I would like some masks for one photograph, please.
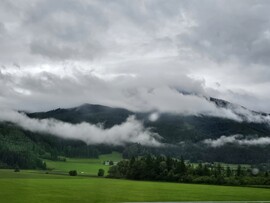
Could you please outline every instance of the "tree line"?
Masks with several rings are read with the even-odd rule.
[[[162,156],[156,156],[149,155],[140,157],[137,158],[133,157],[128,160],[119,161],[117,165],[110,167],[108,173],[108,177],[115,178],[123,178],[137,180],[142,180],[165,181],[172,182],[195,183],[213,184],[226,185],[270,185],[269,171],[260,171],[257,169],[245,168],[239,164],[237,168],[233,168],[229,166],[224,167],[220,164],[200,163],[195,165],[185,162],[183,158],[179,159],[175,159],[170,157]]]
[[[105,145],[88,145],[83,142],[78,140],[74,140],[64,139],[51,135],[31,132],[23,129],[11,123],[5,122],[0,122],[0,168],[13,168],[18,167],[21,169],[46,169],[46,165],[43,160],[47,159],[51,160],[64,161],[63,157],[90,158],[97,158],[101,154],[111,153],[113,151],[120,150],[116,147],[112,147]]]

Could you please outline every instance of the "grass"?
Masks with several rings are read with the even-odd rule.
[[[0,170],[0,202],[7,202],[11,203],[24,202],[30,203],[41,202],[59,203],[63,202],[67,203],[76,202],[84,203],[85,202],[138,202],[147,201],[151,202],[156,201],[237,201],[247,201],[258,200],[263,201],[270,200],[270,188],[237,187],[204,185],[156,182],[123,180],[91,177],[85,175],[96,175],[99,168],[103,168],[107,172],[109,166],[103,165],[103,161],[109,160],[118,161],[122,159],[120,153],[115,152],[111,154],[102,155],[97,159],[83,159],[67,158],[67,162],[46,160],[47,166],[53,170],[47,174],[43,171],[26,170],[16,173],[11,170]],[[76,169],[80,176],[72,177],[67,175],[67,171]]]
[[[0,202],[7,202],[11,203],[18,202],[24,202],[31,203],[37,202],[64,203],[78,202],[82,203],[87,202],[127,202],[150,201],[237,201],[247,201],[258,200],[263,201],[270,200],[270,190],[265,188],[236,187],[186,184],[139,181],[123,180],[80,176],[76,177],[72,177],[65,175],[57,175],[47,174],[37,171],[23,171],[16,173],[11,170],[0,170]]]
[[[101,167],[103,170],[104,168],[106,175],[109,168],[109,166],[105,166],[102,162],[109,160],[115,161],[119,161],[123,158],[121,154],[117,152],[114,152],[111,154],[100,155],[98,159],[90,159],[70,158],[66,158],[66,161],[57,161],[45,160],[46,163],[48,168],[52,169],[53,172],[63,172],[65,173],[71,170],[77,170],[78,174],[92,175],[96,175],[98,171]]]

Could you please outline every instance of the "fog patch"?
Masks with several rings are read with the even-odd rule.
[[[72,124],[53,119],[35,119],[27,117],[25,114],[19,113],[15,111],[2,110],[0,117],[0,121],[6,121],[14,123],[21,127],[25,129],[33,132],[46,133],[54,135],[62,138],[73,139],[81,140],[87,144],[103,144],[120,145],[124,145],[127,143],[139,143],[146,146],[160,146],[162,145],[158,140],[162,138],[156,133],[151,132],[150,128],[145,128],[142,123],[133,116],[128,117],[126,121],[119,125],[115,125],[109,129],[105,129],[102,125],[96,125],[83,122],[79,124]]]
[[[151,113],[148,118],[150,120],[148,121],[154,122],[158,120],[160,116],[159,113],[155,112],[153,113]]]
[[[216,139],[206,139],[202,142],[212,147],[219,147],[223,146],[227,144],[234,144],[255,146],[256,145],[269,145],[270,143],[270,137],[264,137],[248,139],[244,137],[244,136],[240,134],[235,134],[237,135],[225,136],[221,136],[220,138]]]

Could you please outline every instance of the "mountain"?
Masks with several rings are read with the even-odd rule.
[[[133,115],[134,113],[125,109],[119,108],[113,108],[105,106],[99,105],[84,104],[78,107],[66,109],[61,109],[59,108],[51,111],[45,112],[30,113],[26,115],[32,118],[54,118],[58,120],[75,124],[78,123],[84,122],[95,123],[93,124],[100,123],[104,123],[105,127],[110,127],[116,124],[120,124],[120,123],[124,122],[129,115]]]
[[[255,144],[244,145],[239,142],[234,142],[230,141],[218,146],[213,146],[206,144],[205,140],[211,141],[219,140],[224,141],[224,136],[230,137],[236,140],[235,135],[241,134],[240,139],[253,140],[251,139],[270,138],[270,128],[268,123],[264,122],[264,118],[267,118],[268,114],[248,110],[244,107],[222,100],[214,98],[209,98],[209,101],[214,103],[219,108],[229,108],[243,119],[243,123],[238,121],[225,118],[201,115],[197,116],[188,116],[165,113],[161,113],[156,121],[152,122],[148,117],[154,112],[134,112],[121,108],[114,108],[100,105],[86,104],[74,108],[62,109],[59,108],[51,111],[45,112],[28,113],[27,116],[40,119],[51,118],[75,124],[83,122],[88,122],[92,124],[102,123],[105,128],[109,128],[117,124],[123,123],[131,115],[133,115],[142,122],[144,126],[159,134],[162,138],[160,141],[166,145],[160,148],[150,147],[146,147],[139,144],[129,144],[119,147],[104,145],[87,145],[81,141],[75,140],[66,140],[49,134],[35,133],[25,130],[11,123],[0,123],[0,165],[7,167],[18,165],[25,168],[43,167],[40,158],[53,159],[58,159],[59,156],[78,157],[95,157],[102,153],[107,153],[116,150],[122,152],[124,157],[130,157],[147,153],[158,154],[164,154],[176,157],[183,156],[193,162],[204,161],[219,161],[231,163],[260,163],[269,161],[270,153],[270,145]],[[254,122],[247,118],[251,115],[256,116],[262,120],[262,122]]]
[[[243,119],[243,123],[233,120],[224,118],[207,116],[202,115],[198,116],[188,116],[165,113],[160,114],[158,119],[154,123],[148,119],[152,112],[134,112],[120,108],[114,108],[98,105],[85,104],[78,107],[67,109],[57,109],[52,111],[27,114],[32,118],[53,118],[67,122],[74,123],[79,123],[83,121],[96,124],[103,123],[106,128],[110,128],[116,124],[120,124],[126,120],[128,116],[135,115],[137,119],[142,121],[145,127],[149,127],[163,138],[161,142],[172,145],[174,147],[155,149],[151,149],[152,152],[169,154],[176,156],[184,155],[189,159],[195,161],[201,160],[216,161],[216,160],[230,162],[263,162],[268,160],[269,154],[267,150],[270,146],[260,145],[243,146],[236,143],[228,143],[223,146],[217,147],[210,147],[202,143],[208,139],[216,140],[223,136],[230,136],[240,134],[249,139],[265,137],[269,137],[270,133],[270,128],[268,124],[264,122],[251,122],[247,117],[251,115],[256,116],[263,120],[264,117],[268,115],[246,109],[246,108],[226,101],[214,98],[210,98],[210,102],[215,103],[218,108],[229,108]],[[136,146],[134,151],[145,151],[145,148]],[[130,150],[126,149],[127,153]]]
[[[261,112],[250,110],[247,108],[243,106],[232,103],[224,100],[211,97],[207,100],[213,103],[219,108],[224,108],[232,110],[235,114],[237,114],[241,117],[245,118],[246,115],[243,115],[243,111],[254,116],[259,116],[263,120],[265,117],[270,116],[270,114],[268,113]],[[242,114],[240,113],[241,111],[242,113]]]
[[[160,114],[158,119],[154,123],[148,119],[152,112],[134,112],[121,108],[115,108],[99,105],[84,104],[78,107],[66,109],[57,109],[46,112],[30,113],[26,115],[32,118],[37,118],[41,119],[46,118],[54,118],[58,120],[75,124],[83,122],[88,122],[93,124],[102,123],[106,129],[118,124],[123,123],[130,115],[134,115],[137,119],[142,121],[146,127],[150,127],[155,132],[164,138],[163,142],[171,144],[174,143],[179,143],[183,141],[189,141],[196,142],[211,138],[212,139],[217,138],[223,135],[232,135],[236,134],[249,135],[255,135],[260,137],[269,136],[270,134],[270,129],[268,124],[264,123],[246,122],[248,121],[238,122],[234,120],[224,118],[207,116],[202,115],[198,116],[187,116],[175,114],[165,113]],[[225,101],[212,98],[209,99],[213,102],[220,108],[227,108],[233,104]],[[257,111],[256,114],[261,115]],[[240,115],[243,117],[246,115]]]

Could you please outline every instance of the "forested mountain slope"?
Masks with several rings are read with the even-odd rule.
[[[39,118],[37,119],[51,118],[75,124],[83,122],[88,122],[92,124],[102,123],[105,128],[109,128],[117,124],[123,123],[131,115],[133,115],[152,131],[157,133],[163,138],[159,141],[165,144],[163,147],[146,147],[139,144],[128,144],[124,146],[92,145],[87,145],[82,141],[60,138],[53,135],[30,132],[19,127],[14,124],[5,122],[0,124],[0,163],[2,167],[6,167],[18,165],[25,168],[45,167],[39,158],[56,159],[60,156],[79,157],[96,157],[102,153],[107,153],[116,150],[123,152],[124,157],[130,157],[147,153],[171,155],[177,157],[183,156],[192,161],[219,161],[233,163],[258,163],[270,161],[270,149],[269,144],[243,144],[240,142],[226,142],[217,146],[212,146],[205,143],[205,140],[218,140],[223,136],[226,138],[240,133],[243,139],[253,140],[252,139],[266,138],[270,136],[270,129],[269,124],[262,122],[263,123],[246,121],[240,122],[224,118],[214,117],[201,115],[197,116],[187,116],[175,114],[164,113],[160,113],[158,119],[154,122],[148,117],[154,112],[134,112],[120,108],[114,108],[98,105],[85,104],[78,107],[66,109],[57,109],[46,112],[28,113],[29,118]],[[231,104],[228,102],[211,98],[211,102],[215,102],[218,108],[228,108]],[[267,114],[253,112],[262,116],[267,116]]]

